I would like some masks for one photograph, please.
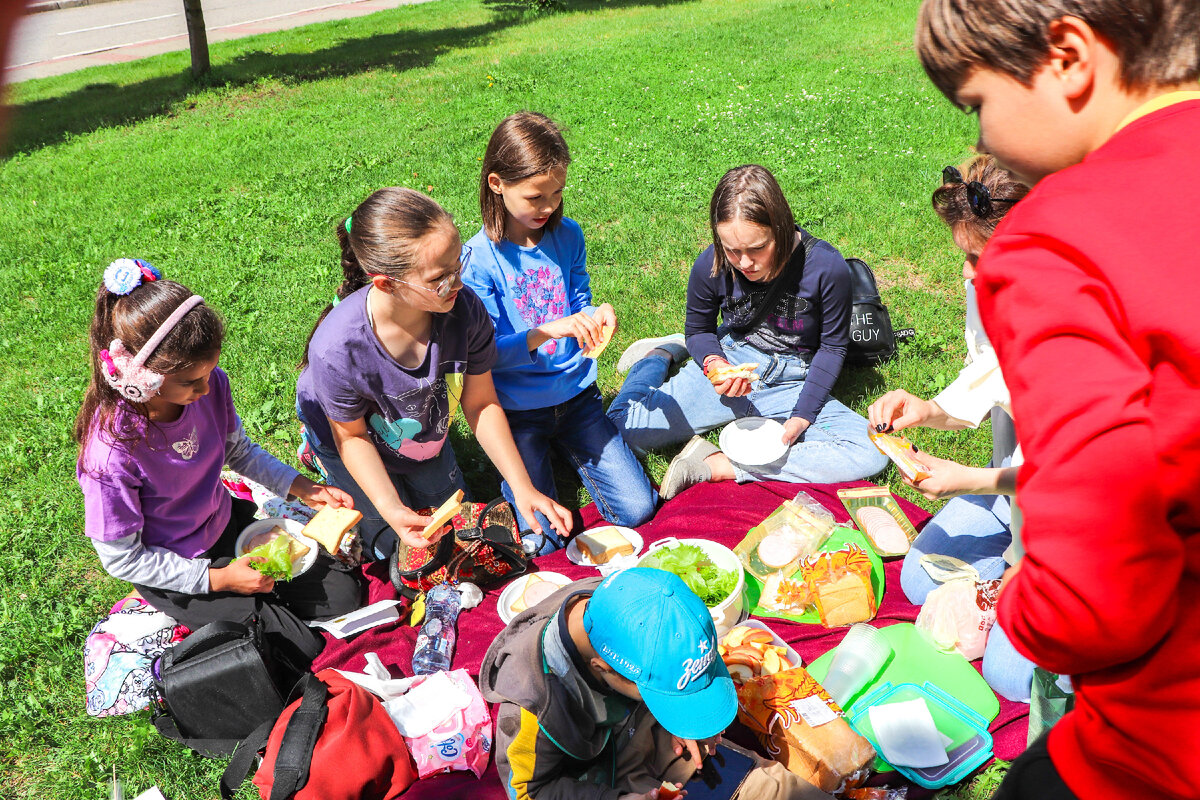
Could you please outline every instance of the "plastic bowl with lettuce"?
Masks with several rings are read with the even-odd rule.
[[[676,574],[709,608],[719,636],[740,620],[743,605],[744,576],[741,563],[732,550],[717,543],[699,539],[678,540],[669,538],[652,544],[648,552],[638,562],[637,566],[662,569]]]

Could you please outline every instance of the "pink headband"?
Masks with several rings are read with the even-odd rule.
[[[103,367],[102,372],[108,383],[125,397],[134,402],[144,403],[159,393],[164,376],[145,367],[145,363],[165,338],[188,312],[204,301],[200,295],[192,295],[177,307],[136,354],[130,352],[120,339],[114,339],[107,350],[102,350],[99,355]]]

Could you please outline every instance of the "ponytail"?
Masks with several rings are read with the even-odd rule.
[[[301,361],[298,366],[300,370],[306,369],[309,362],[308,352],[312,339],[320,325],[335,306],[347,297],[370,282],[370,278],[360,265],[355,255],[351,241],[353,214],[336,227],[335,233],[341,252],[340,262],[343,272],[343,280],[335,291],[336,301],[327,304],[320,313],[314,326],[307,337]]]

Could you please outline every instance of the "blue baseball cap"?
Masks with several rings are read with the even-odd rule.
[[[635,683],[652,716],[670,733],[683,739],[706,739],[724,731],[733,721],[737,708],[736,690],[725,665],[717,652],[717,635],[708,607],[678,576],[663,570],[648,568],[632,568],[612,574],[596,588],[585,610],[583,624],[593,648],[615,671]]]

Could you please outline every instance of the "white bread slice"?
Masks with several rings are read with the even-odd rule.
[[[427,540],[438,531],[456,515],[460,512],[464,494],[463,490],[456,490],[432,516],[422,532],[422,537]]]
[[[339,551],[342,540],[350,528],[357,524],[363,517],[362,513],[356,510],[344,507],[336,508],[326,505],[317,514],[303,529],[302,533],[316,541],[331,555],[336,555]]]
[[[623,555],[631,555],[634,551],[633,544],[612,526],[608,526],[587,531],[578,535],[576,541],[580,552],[596,565],[605,564],[613,558]]]
[[[744,378],[751,381],[759,380],[759,375],[755,371],[759,365],[756,363],[743,363],[745,364],[732,365],[715,369],[708,374],[708,378],[713,385],[717,385],[729,379],[738,378]]]

